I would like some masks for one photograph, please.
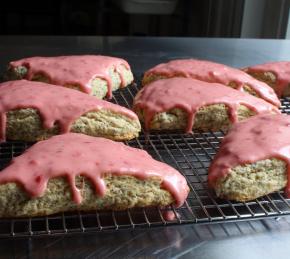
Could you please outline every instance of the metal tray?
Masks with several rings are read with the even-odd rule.
[[[290,214],[290,201],[284,197],[283,191],[273,193],[249,202],[233,202],[216,198],[214,194],[207,186],[207,169],[219,146],[220,141],[224,136],[223,132],[208,132],[206,133],[182,134],[149,134],[146,140],[143,133],[138,139],[127,141],[128,145],[146,150],[156,159],[167,163],[179,170],[187,179],[190,188],[190,192],[186,202],[181,208],[156,208],[132,209],[120,212],[98,212],[84,213],[80,212],[70,213],[64,213],[43,217],[12,219],[0,219],[0,237],[13,237],[34,236],[91,232],[126,229],[157,227],[183,224],[223,222],[259,219],[269,217],[277,217]],[[12,158],[20,154],[33,143],[7,142],[0,145],[0,165],[2,169]],[[116,92],[112,101],[127,107],[131,106],[132,101],[138,90],[136,84]],[[281,99],[283,112],[290,113],[290,99]],[[170,210],[177,216],[175,220],[169,221],[163,216],[164,212]]]

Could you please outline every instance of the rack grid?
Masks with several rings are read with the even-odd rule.
[[[179,208],[160,208],[156,207],[152,208],[131,209],[119,212],[107,211],[64,213],[44,217],[9,219],[0,219],[0,237],[16,237],[66,234],[140,228],[157,227],[185,224],[195,224],[259,219],[269,217],[279,217],[285,215],[290,215],[290,201],[284,197],[283,191],[276,192],[248,202],[233,202],[217,198],[213,192],[207,188],[207,171],[210,163],[217,150],[224,135],[224,132],[212,132],[188,134],[170,133],[163,134],[154,133],[146,135],[141,134],[139,138],[126,142],[127,145],[145,150],[158,160],[165,162],[178,170],[186,177],[190,190],[189,195],[184,205]],[[13,141],[0,144],[0,169],[6,166],[12,158],[19,155],[33,143],[17,142]],[[135,85],[116,92],[112,101],[129,108],[139,88]],[[290,99],[284,97],[282,101],[282,112],[290,114]],[[163,215],[169,211],[175,215],[175,219],[170,221]]]

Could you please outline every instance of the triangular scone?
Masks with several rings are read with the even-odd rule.
[[[0,84],[0,104],[1,128],[0,137],[3,142],[6,138],[12,140],[35,141],[49,138],[53,135],[71,132],[81,133],[93,136],[99,136],[109,138],[115,140],[128,140],[137,137],[141,127],[137,115],[133,112],[123,107],[103,100],[99,100],[93,97],[75,90],[39,82],[35,82],[23,80],[11,81]]]
[[[138,115],[146,130],[182,130],[188,133],[192,131],[227,130],[232,124],[257,114],[266,113],[279,113],[278,109],[271,104],[261,99],[217,83],[209,83],[189,78],[183,78],[179,77],[154,81],[142,88],[135,98],[133,108]]]
[[[20,156],[16,157],[11,164],[0,172],[0,217],[15,217],[47,215],[65,211],[72,211],[79,210],[84,211],[107,210],[122,210],[134,207],[159,206],[164,206],[172,204],[178,207],[184,203],[189,191],[185,178],[177,171],[168,165],[155,160],[145,151],[130,147],[122,143],[102,138],[95,138],[81,134],[70,133],[62,135],[55,136],[47,140],[36,143]]]
[[[222,141],[220,148],[213,161],[210,167],[208,177],[209,186],[213,188],[219,197],[232,200],[241,201],[251,200],[281,189],[286,186],[286,196],[290,197],[290,184],[289,180],[290,166],[290,116],[286,115],[258,115],[246,121],[236,124]]]
[[[268,84],[270,86],[271,86],[279,97],[284,96],[290,96],[290,61],[279,61],[275,62],[271,62],[258,65],[251,66],[244,69],[243,70],[252,76],[256,78],[256,79]]]
[[[211,83],[219,83],[238,90],[255,96],[261,98],[270,103],[278,107],[281,105],[280,102],[272,88],[266,84],[250,76],[246,73],[238,69],[230,67],[225,65],[204,60],[188,59],[181,60],[173,60],[167,63],[160,64],[148,70],[144,75],[142,83],[145,85],[159,79],[175,77],[181,77],[192,78]]]
[[[80,55],[78,56],[39,57],[32,57],[10,62],[6,76],[7,80],[24,79],[38,81],[59,85],[78,90],[89,94],[101,99],[105,97],[111,98],[113,91],[121,87],[125,87],[132,83],[133,77],[129,64],[123,59],[113,57],[97,55]]]

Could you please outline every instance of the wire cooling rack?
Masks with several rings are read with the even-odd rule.
[[[119,212],[102,212],[98,211],[87,213],[80,212],[70,213],[65,213],[44,217],[13,219],[0,219],[0,237],[15,237],[47,235],[92,232],[108,230],[131,229],[136,228],[196,223],[204,223],[249,220],[270,217],[277,217],[290,214],[290,201],[285,198],[282,191],[273,193],[249,202],[233,202],[216,198],[215,194],[207,188],[207,172],[209,165],[219,146],[221,140],[224,136],[223,132],[208,132],[206,133],[184,134],[149,134],[146,139],[143,133],[139,138],[127,142],[128,145],[146,150],[156,159],[167,163],[179,170],[186,178],[190,189],[189,195],[184,205],[180,208],[176,209],[172,207],[166,209],[157,207],[140,209],[131,209]],[[8,142],[0,144],[0,165],[2,169],[14,157],[20,154],[32,144],[21,142]],[[133,98],[138,90],[135,84],[114,94],[113,102],[127,107],[131,106]],[[290,114],[290,99],[283,99],[282,111]],[[175,220],[169,222],[164,215],[169,211],[175,215]]]

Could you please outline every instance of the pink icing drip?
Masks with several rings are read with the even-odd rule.
[[[162,214],[163,218],[167,221],[173,221],[179,218],[180,218],[180,216],[178,212],[176,212],[176,214],[172,211],[164,211]]]
[[[73,200],[80,205],[82,199],[81,192],[75,185],[75,176],[82,175],[88,177],[95,186],[97,195],[104,196],[106,192],[106,188],[103,178],[106,175],[130,175],[144,180],[150,177],[158,177],[162,179],[162,187],[171,193],[176,202],[176,206],[180,206],[184,203],[189,191],[185,178],[177,171],[168,165],[155,160],[145,151],[133,148],[121,143],[102,138],[96,138],[80,134],[72,133],[56,136],[44,141],[38,142],[20,156],[14,159],[10,165],[1,171],[0,176],[0,184],[4,184],[8,182],[16,182],[22,185],[27,192],[33,197],[39,197],[43,195],[46,189],[48,180],[57,177],[66,177],[70,183]]]
[[[173,60],[167,63],[160,64],[152,68],[145,73],[145,77],[151,74],[165,75],[169,77],[180,76],[197,79],[203,81],[213,83],[218,83],[228,85],[232,82],[237,83],[237,90],[243,91],[243,86],[246,84],[250,86],[257,92],[259,96],[269,102],[278,107],[281,105],[280,102],[272,88],[268,86],[268,85],[253,78],[246,73],[240,70],[221,64],[208,61],[191,59],[186,59],[182,60]]]
[[[0,84],[0,95],[1,133],[0,138],[3,142],[5,140],[6,118],[6,112],[16,109],[27,108],[34,108],[38,110],[43,120],[43,124],[45,128],[49,128],[53,127],[55,123],[59,123],[60,127],[61,133],[67,133],[70,129],[71,124],[82,115],[90,111],[97,111],[101,109],[107,109],[117,113],[121,113],[133,119],[138,119],[135,113],[125,108],[106,101],[100,100],[86,94],[73,90],[58,86],[46,84],[45,83],[22,80],[18,80],[16,81],[11,81]]]
[[[151,121],[155,114],[175,108],[180,108],[188,113],[188,120],[186,132],[191,132],[194,121],[195,115],[199,108],[209,105],[224,103],[229,109],[230,119],[232,123],[237,122],[237,109],[239,104],[245,105],[257,113],[264,113],[279,112],[277,108],[261,99],[255,97],[219,84],[213,83],[209,83],[189,78],[172,78],[168,79],[158,80],[145,86],[136,96],[134,102],[134,110],[140,108],[144,110],[145,118],[145,129],[149,130]]]
[[[290,116],[284,115],[258,115],[243,122],[236,124],[229,133],[223,140],[220,148],[209,169],[208,181],[210,186],[214,186],[214,184],[219,178],[224,176],[228,173],[230,169],[236,166],[250,163],[254,163],[260,160],[275,158],[284,160],[287,163],[288,179],[286,190],[286,194],[290,199],[290,120]]]
[[[270,72],[274,73],[277,79],[276,81],[275,90],[278,96],[282,96],[283,93],[285,89],[290,83],[290,62],[285,61],[281,61],[279,62],[271,62],[254,66],[253,66],[246,68],[247,73],[248,72]]]
[[[101,78],[107,81],[108,87],[107,97],[111,98],[112,94],[112,82],[109,73],[109,69],[112,68],[119,73],[121,81],[121,86],[124,87],[125,83],[124,77],[119,68],[122,65],[129,69],[131,68],[126,61],[120,58],[96,55],[85,55],[81,56],[70,56],[48,57],[34,57],[26,58],[16,61],[10,62],[10,67],[24,66],[28,68],[28,73],[25,79],[31,80],[35,74],[41,73],[45,75],[50,79],[50,83],[64,86],[70,84],[78,84],[82,89],[82,91],[89,94],[91,91],[91,81],[96,78]]]

